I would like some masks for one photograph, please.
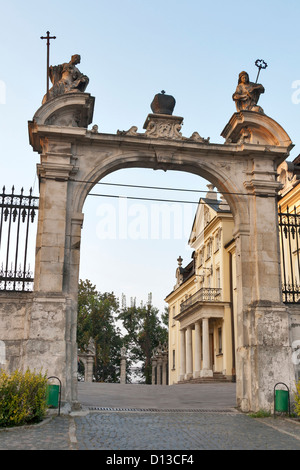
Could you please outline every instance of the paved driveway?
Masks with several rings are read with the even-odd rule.
[[[116,464],[126,463],[123,459],[127,456],[136,457],[135,467],[144,468],[146,463],[169,463],[169,461],[162,462],[160,458],[169,458],[168,454],[172,451],[177,455],[175,464],[182,463],[179,458],[186,458],[187,454],[197,465],[202,463],[203,457],[199,450],[227,450],[231,449],[248,450],[300,450],[300,424],[287,419],[277,418],[254,419],[235,410],[235,384],[225,384],[178,385],[168,387],[158,386],[78,383],[79,399],[84,409],[70,415],[53,416],[38,425],[0,430],[0,450],[30,450],[102,450],[97,456],[97,464],[112,463],[111,459],[120,459]]]
[[[86,407],[136,409],[179,410],[228,410],[232,409],[236,406],[235,391],[236,385],[232,383],[197,384],[191,385],[187,384],[167,386],[163,386],[132,384],[120,385],[122,384],[90,383],[78,382],[78,397],[81,404]]]

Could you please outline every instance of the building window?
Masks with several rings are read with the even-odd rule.
[[[210,238],[207,245],[207,250],[206,259],[209,259],[211,257],[212,253],[212,241]]]
[[[215,236],[215,251],[218,251],[220,249],[221,245],[221,228],[219,228]]]
[[[209,225],[209,223],[211,219],[210,212],[208,208],[208,207],[205,206],[204,209],[204,221],[205,227],[208,223]]]
[[[173,350],[172,353],[172,369],[175,370],[175,350]]]
[[[175,324],[175,322],[174,318],[176,314],[176,311],[175,306],[173,306],[172,311],[172,326],[176,325]]]

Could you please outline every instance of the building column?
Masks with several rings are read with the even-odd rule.
[[[185,337],[185,329],[181,329],[183,330],[180,330],[180,370],[179,381],[184,380],[186,371],[186,351],[185,342],[186,344]]]
[[[192,347],[192,327],[193,326],[189,325],[186,330],[186,373],[185,378],[188,380],[193,377],[193,366]]]
[[[168,353],[164,351],[162,354],[162,385],[167,385],[167,371],[168,357]]]
[[[209,344],[209,319],[207,318],[203,318],[202,322],[203,342],[202,340],[203,354],[203,367],[200,374],[201,377],[211,377],[213,376],[213,372],[210,367],[210,363]]]
[[[200,321],[195,322],[195,364],[193,376],[195,378],[200,377],[201,363],[201,334]]]

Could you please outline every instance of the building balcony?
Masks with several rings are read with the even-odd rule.
[[[221,297],[222,289],[220,288],[202,288],[194,294],[183,302],[181,303],[180,308],[180,313],[182,313],[188,309],[196,304],[204,302],[219,302],[221,301]]]

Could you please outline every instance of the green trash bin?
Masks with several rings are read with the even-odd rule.
[[[286,390],[276,390],[275,393],[275,411],[282,412],[288,412],[289,410],[289,392]]]
[[[290,414],[289,390],[288,386],[284,383],[280,382],[275,385],[274,390],[274,417],[276,412],[288,413]],[[276,389],[277,385],[282,385],[286,387],[286,390],[282,389]]]
[[[58,408],[59,404],[59,385],[48,384],[47,387],[46,402],[48,407]]]

